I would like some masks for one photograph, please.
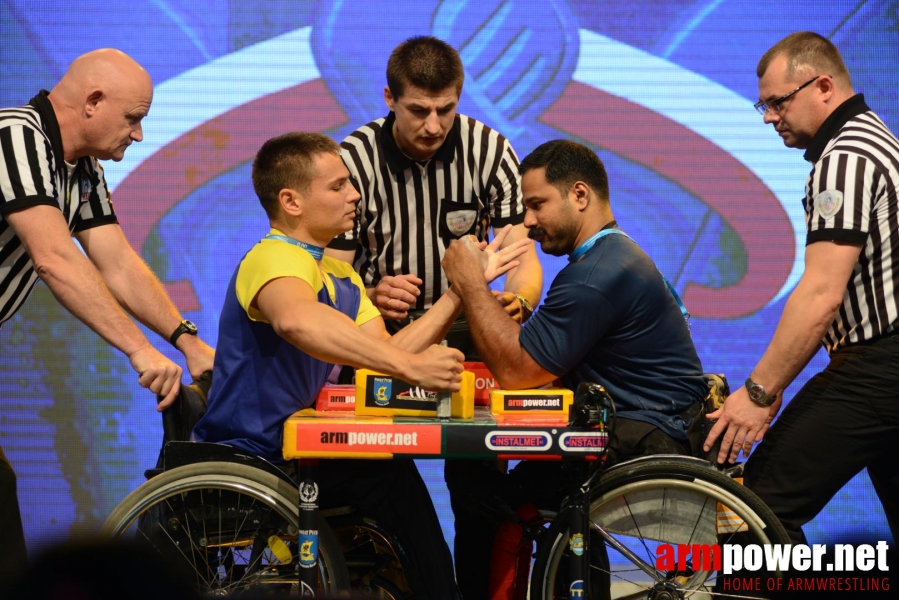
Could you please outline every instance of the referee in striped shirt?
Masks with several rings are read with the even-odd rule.
[[[517,156],[506,138],[479,121],[456,113],[465,75],[458,51],[436,37],[412,37],[395,48],[388,61],[384,98],[390,114],[355,130],[342,143],[342,156],[360,196],[356,225],[349,233],[332,241],[327,253],[354,264],[391,334],[422,314],[447,290],[448,283],[440,265],[447,247],[454,240],[472,234],[484,241],[490,229],[513,225],[503,247],[526,236]],[[498,523],[496,517],[471,508],[478,476],[496,474],[495,467],[483,461],[446,460],[445,475],[455,517],[455,562],[458,584],[465,598],[482,598],[487,596],[490,549]],[[532,244],[517,268],[506,275],[505,292],[493,292],[507,314],[520,323],[528,319],[542,292],[542,270]],[[446,337],[447,343],[463,352],[470,361],[478,357],[463,313],[451,327]]]
[[[767,503],[784,524],[796,544],[806,542],[802,529],[852,477],[865,467],[884,506],[894,539],[899,539],[899,462],[899,286],[899,141],[853,89],[850,76],[835,45],[815,33],[801,32],[786,37],[767,51],[758,64],[759,98],[756,108],[775,129],[787,147],[805,149],[804,158],[813,165],[803,199],[807,225],[805,272],[790,297],[770,345],[744,385],[727,399],[706,445],[723,435],[719,460],[735,460],[741,450],[747,455],[756,441],[765,438],[745,465],[745,483]],[[799,391],[766,435],[768,424],[779,410],[783,391],[814,355],[820,343],[829,351],[831,362]]]
[[[449,284],[439,265],[450,242],[470,234],[486,240],[490,227],[514,226],[504,245],[526,237],[517,156],[506,138],[479,121],[456,113],[465,74],[458,51],[436,37],[422,36],[406,40],[393,51],[388,62],[384,99],[391,113],[356,130],[342,142],[342,154],[353,183],[361,195],[355,228],[330,244],[328,255],[353,263],[392,333],[423,313],[445,292]],[[542,271],[533,246],[520,259],[520,265],[506,276],[505,291],[495,295],[510,315],[520,322],[527,319],[539,300],[542,289]],[[446,341],[473,359],[475,352],[463,314],[451,329]]]
[[[153,93],[151,77],[137,62],[118,50],[102,49],[78,57],[51,92],[41,91],[27,106],[0,110],[0,325],[18,310],[40,276],[62,305],[112,345],[128,356],[142,386],[163,397],[160,409],[172,403],[180,387],[182,369],[153,347],[126,313],[131,314],[183,351],[191,374],[197,376],[212,368],[213,350],[197,338],[195,326],[183,320],[154,275],[130,246],[117,223],[99,159],[121,161],[129,144],[143,140],[141,122],[149,110]],[[27,561],[13,471],[0,448],[0,580],[21,571]],[[77,237],[85,254],[74,244],[71,236]]]

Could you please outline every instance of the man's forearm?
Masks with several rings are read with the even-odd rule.
[[[347,365],[358,368],[367,368],[403,378],[409,378],[408,367],[409,353],[394,345],[365,333],[347,316],[329,307],[316,302],[304,303],[303,310],[272,324],[277,333],[299,349],[324,362]]]
[[[825,332],[835,316],[838,306],[833,300],[825,296],[818,295],[800,282],[788,300],[770,345],[751,374],[754,381],[763,385],[769,394],[784,390],[805,367],[820,347],[821,341]]]
[[[438,301],[420,318],[415,320],[390,338],[391,344],[408,352],[415,353],[420,352],[432,344],[439,343],[445,338],[451,325],[458,316],[462,309],[462,300],[450,289],[439,298]]]
[[[129,247],[115,269],[106,271],[101,273],[108,286],[122,307],[138,320],[167,341],[182,320],[180,313],[166,293],[161,283],[139,256]]]
[[[492,294],[484,281],[459,281],[459,294],[466,299],[466,317],[472,337],[479,352],[492,373],[500,382],[503,387],[513,388],[517,386],[520,373],[516,373],[517,365],[521,365],[521,355],[524,351],[519,342],[520,325],[508,316],[500,304],[495,301]]]
[[[66,248],[54,256],[43,258],[36,268],[39,275],[59,302],[70,312],[111,345],[129,357],[140,349],[150,345],[148,341],[138,328],[125,313],[115,299],[95,267],[73,244],[70,251]]]
[[[505,291],[521,295],[528,300],[534,309],[541,299],[543,284],[543,276],[542,267],[538,258],[535,246],[531,245],[525,253],[518,258],[519,264],[516,268],[507,273],[504,287]],[[503,245],[504,247],[513,242],[526,236],[510,234]],[[514,228],[513,232],[518,233]]]
[[[157,278],[126,241],[124,237],[111,236],[106,239],[114,242],[118,239],[121,243],[119,249],[115,250],[116,255],[121,257],[119,261],[109,261],[108,256],[98,257],[96,246],[91,259],[97,258],[97,265],[101,274],[120,305],[132,315],[167,341],[180,324],[182,317]],[[196,335],[180,335],[176,342],[176,347],[185,357],[190,374],[196,378],[205,371],[213,368],[214,351]],[[97,242],[96,236],[92,241]]]

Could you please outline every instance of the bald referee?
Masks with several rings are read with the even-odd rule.
[[[183,320],[153,273],[130,246],[118,224],[99,160],[121,161],[129,144],[143,140],[142,120],[148,113],[154,92],[150,76],[136,61],[116,49],[101,49],[76,58],[53,90],[40,92],[26,106],[0,110],[0,324],[12,317],[28,296],[39,277],[67,310],[128,357],[141,386],[164,397],[160,409],[174,402],[183,370],[154,348],[130,317],[130,313],[184,353],[190,373],[196,377],[213,367],[213,351],[197,337],[196,326]],[[20,571],[27,560],[17,498],[15,474],[0,449],[0,580]],[[81,250],[71,239],[77,237]]]

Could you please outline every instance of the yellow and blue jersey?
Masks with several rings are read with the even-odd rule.
[[[348,263],[325,256],[319,265],[305,249],[269,237],[259,242],[244,257],[231,278],[220,318],[212,387],[210,391],[207,412],[194,429],[194,437],[199,441],[226,443],[270,460],[280,461],[283,422],[295,411],[312,405],[333,366],[309,355],[278,335],[253,304],[260,290],[271,281],[284,277],[295,277],[308,283],[317,295],[318,301],[334,308],[361,325],[380,315],[366,295],[361,279]],[[272,235],[283,235],[273,228]]]

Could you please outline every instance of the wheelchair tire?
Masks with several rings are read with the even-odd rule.
[[[101,534],[151,545],[195,583],[199,593],[216,595],[240,591],[257,590],[298,594],[298,489],[277,476],[251,466],[226,462],[202,462],[172,469],[152,478],[129,494],[112,512],[101,529]],[[338,543],[327,523],[323,519],[319,526],[319,574],[320,590],[326,593],[349,589],[349,575]]]
[[[660,544],[671,544],[676,550],[678,544],[790,544],[786,531],[770,509],[752,492],[704,461],[687,457],[649,456],[620,464],[605,473],[590,495],[591,534],[587,546],[590,553],[592,598],[676,598],[711,591],[716,582],[717,571],[709,570],[664,571],[656,570],[656,550]],[[569,543],[567,511],[563,509],[541,538],[532,572],[529,596],[531,600],[546,600],[582,597],[570,592],[568,568]],[[653,573],[652,577],[605,541],[596,528],[597,524],[637,555]],[[781,577],[783,573],[773,572],[770,576]]]

